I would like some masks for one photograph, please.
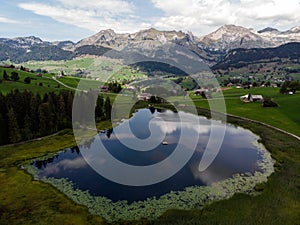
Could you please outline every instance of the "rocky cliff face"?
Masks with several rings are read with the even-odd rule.
[[[282,32],[275,29],[267,29],[260,31],[259,32],[262,38],[264,38],[268,43],[272,43],[275,46],[277,46],[285,44],[291,42],[300,42],[300,27],[295,27],[287,31]]]
[[[233,25],[225,25],[220,28],[214,32],[208,35],[201,37],[199,41],[202,45],[215,50],[230,50],[238,48],[243,48],[247,49],[254,48],[260,48],[277,47],[283,44],[291,42],[300,42],[300,28],[296,27],[284,32],[281,32],[276,29],[272,28],[266,28],[260,31],[256,32],[255,30]]]
[[[171,31],[159,31],[155,29],[151,28],[152,29],[143,30],[136,33],[130,34],[116,34],[112,29],[106,30],[100,31],[100,32],[90,37],[84,39],[77,43],[76,47],[87,45],[92,45],[112,48],[115,49],[121,49],[128,46],[128,45],[132,47],[137,46],[141,47],[150,48],[157,46],[162,45],[177,39],[184,38],[185,34],[181,32]]]

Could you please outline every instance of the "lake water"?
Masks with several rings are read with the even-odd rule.
[[[191,158],[185,166],[174,175],[166,180],[156,184],[138,187],[119,184],[109,180],[103,177],[93,170],[85,160],[81,151],[86,151],[92,153],[100,150],[95,147],[93,141],[85,146],[67,149],[54,157],[43,161],[36,161],[32,164],[39,169],[39,178],[45,177],[66,178],[72,182],[76,188],[83,190],[88,190],[93,196],[103,196],[108,198],[115,202],[122,200],[127,200],[129,204],[134,201],[144,200],[154,196],[159,197],[171,191],[180,191],[192,186],[205,186],[215,182],[229,178],[238,173],[253,173],[260,170],[256,162],[262,159],[262,154],[256,144],[258,137],[249,131],[241,128],[219,122],[217,126],[222,130],[226,125],[225,139],[217,156],[211,165],[203,172],[199,172],[198,167],[209,138],[211,131],[210,126],[211,120],[204,117],[198,117],[201,125],[197,125],[190,122],[186,121],[184,125],[184,132],[182,132],[182,125],[179,114],[168,110],[141,109],[134,114],[132,118],[125,120],[114,130],[109,130],[104,133],[99,133],[98,135],[103,144],[112,156],[125,163],[137,166],[145,166],[157,163],[169,157],[177,146],[180,136],[184,135],[193,140],[197,140],[196,148]],[[139,151],[126,147],[125,142],[133,141],[137,138],[146,140],[153,131],[157,131],[153,138],[159,140],[160,132],[167,133],[163,140],[167,141],[168,145],[158,144],[152,151]],[[132,134],[129,136],[124,126],[129,123]],[[181,115],[192,116],[186,113],[181,113]],[[189,146],[183,145],[182,151]],[[149,127],[151,121],[151,131]],[[122,171],[119,172],[122,177]],[[114,133],[117,129],[118,133]]]

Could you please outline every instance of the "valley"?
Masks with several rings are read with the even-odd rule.
[[[132,33],[117,33],[109,28],[75,43],[71,41],[49,42],[33,36],[18,38],[0,38],[0,121],[1,125],[0,152],[0,223],[7,224],[152,224],[225,224],[294,224],[299,221],[300,121],[299,117],[300,85],[300,30],[298,26],[284,32],[270,27],[259,31],[233,25],[225,25],[212,33],[199,37],[190,32],[176,31],[162,31],[152,28]],[[96,149],[101,141],[107,146],[108,152],[124,164],[131,164],[140,169],[129,176],[125,173],[128,168],[118,165],[114,175],[125,183],[117,183],[97,171],[91,164],[98,160],[107,173],[111,158],[98,157]],[[200,171],[201,159],[207,157],[205,153],[211,134],[219,135],[227,125],[220,152],[213,164],[204,171]],[[187,165],[172,176],[158,184],[147,183],[164,173],[190,154],[191,150],[195,150]],[[152,172],[153,176],[145,180],[144,167],[166,160],[177,151],[177,145],[183,152],[177,160],[167,161],[167,166]],[[150,144],[156,147],[143,155]],[[213,143],[222,139],[218,136],[214,136]],[[209,128],[212,123],[219,129],[214,133],[213,126]],[[189,147],[197,138],[196,147]],[[148,185],[140,186],[139,179]],[[134,185],[128,185],[129,180],[133,180]],[[90,154],[84,160],[84,154]],[[201,127],[196,121],[201,120]]]

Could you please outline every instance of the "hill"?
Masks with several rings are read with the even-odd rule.
[[[274,48],[269,48],[261,49],[263,48],[245,49],[236,49],[229,51],[227,55],[218,63],[211,68],[215,70],[218,69],[227,69],[230,67],[238,68],[246,66],[250,64],[258,63],[282,62],[280,61],[287,60],[297,62],[299,62],[300,54],[300,43],[290,43]]]
[[[69,90],[73,91],[77,88],[78,82],[79,84],[81,78],[78,78],[66,76],[58,79],[53,79],[54,74],[42,74],[41,77],[34,73],[23,71],[12,68],[6,68],[0,67],[0,80],[1,78],[0,87],[0,93],[6,94],[16,89],[22,92],[26,90],[29,90],[34,93],[38,93],[42,95],[46,93],[53,92],[58,93],[62,90]],[[19,80],[15,81],[10,80],[3,80],[3,73],[5,70],[9,77],[11,76],[12,72],[17,72],[19,76]],[[98,88],[103,82],[85,79],[88,84],[90,88]],[[29,84],[24,81],[28,76],[31,80]]]

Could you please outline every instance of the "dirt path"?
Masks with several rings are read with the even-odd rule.
[[[60,84],[69,89],[77,91],[85,91],[83,90],[82,90],[69,86],[58,80],[54,77],[49,78],[51,77],[45,77],[52,80],[53,80],[59,84]]]
[[[266,126],[267,127],[268,127],[281,132],[291,136],[295,138],[300,141],[300,137],[296,135],[284,130],[273,126],[265,123],[263,122],[258,121],[247,118],[234,115],[230,114],[226,114],[229,116],[234,118],[241,119],[255,123]]]
[[[3,147],[17,146],[20,145],[33,142],[38,141],[40,141],[44,139],[52,137],[58,135],[61,131],[58,132],[47,136],[46,136],[38,138],[32,139],[27,141],[23,141],[18,143],[3,145],[0,146],[0,148]]]
[[[67,88],[71,89],[72,90],[78,91],[82,91],[84,90],[80,90],[76,88],[74,88],[65,84],[62,82],[58,80],[54,77],[48,79],[51,79],[62,85]]]

